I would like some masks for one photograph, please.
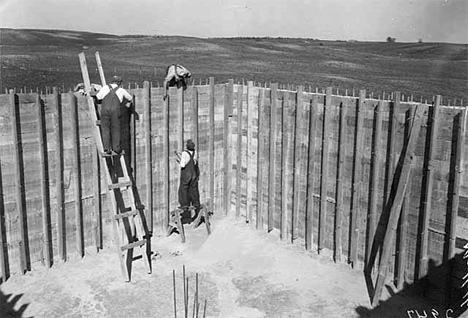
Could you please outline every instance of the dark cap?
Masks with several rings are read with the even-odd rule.
[[[191,151],[194,151],[195,149],[195,143],[190,139],[188,140],[187,140],[186,144],[186,148]]]
[[[113,76],[112,79],[112,83],[116,83],[121,84],[122,82],[122,78],[119,76]]]

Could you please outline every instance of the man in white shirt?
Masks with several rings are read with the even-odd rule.
[[[199,172],[198,163],[196,159],[195,144],[190,138],[186,143],[186,149],[180,154],[180,158],[179,163],[181,170],[179,192],[178,190],[179,203],[181,207],[185,210],[191,205],[195,207],[196,211],[198,211],[200,207],[200,202],[198,186]],[[187,219],[190,216],[186,216]]]
[[[109,155],[114,155],[122,153],[121,140],[121,118],[122,112],[121,107],[131,107],[133,98],[126,90],[121,87],[122,82],[122,78],[118,76],[113,76],[111,84],[105,86],[100,89],[95,96],[102,105],[101,108],[101,130],[104,152]]]
[[[183,87],[185,90],[187,86],[187,81],[191,76],[191,74],[183,65],[174,64],[167,67],[166,72],[166,76],[163,87],[164,87],[163,100],[167,99],[167,94],[168,88],[176,86],[179,88]]]

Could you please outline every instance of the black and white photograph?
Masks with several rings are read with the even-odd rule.
[[[468,0],[100,0],[0,0],[0,318],[203,318],[455,318],[468,317]]]

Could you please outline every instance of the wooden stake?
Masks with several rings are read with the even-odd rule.
[[[347,146],[346,143],[346,121],[347,107],[342,102],[340,106],[339,140],[339,155],[337,171],[336,209],[335,232],[335,253],[334,257],[336,262],[341,262],[342,256],[342,230],[343,208],[343,178],[345,169],[346,153]]]
[[[96,60],[98,68],[101,81],[102,86],[105,86],[106,84],[106,82],[102,65],[100,57],[99,52],[96,52],[95,55]]]
[[[328,182],[328,164],[329,142],[329,125],[328,112],[331,111],[332,88],[327,86],[326,93],[326,97],[324,106],[323,111],[323,121],[322,142],[321,171],[320,201],[319,226],[318,249],[319,251],[325,247],[326,231],[326,205]]]
[[[153,183],[152,177],[153,175],[152,162],[152,147],[151,114],[151,91],[150,86],[148,81],[144,81],[143,86],[143,99],[144,123],[145,157],[146,183],[146,207],[145,207],[148,230],[151,233],[153,233]]]
[[[239,85],[237,93],[237,153],[236,176],[236,195],[237,193],[236,202],[236,218],[240,217],[241,197],[241,185],[242,179],[241,181],[242,163],[242,135],[243,137],[242,125],[243,115],[242,117],[243,99],[243,86]]]
[[[414,152],[418,138],[424,110],[422,107],[417,107],[416,110],[412,126],[409,139],[406,144],[404,151],[402,150],[401,169],[395,179],[396,185],[392,188],[391,195],[394,199],[387,204],[386,210],[389,211],[389,218],[384,238],[381,258],[375,290],[372,301],[372,305],[376,306],[380,299],[388,268],[389,258],[390,260],[394,236],[401,210],[404,194],[408,185],[412,161]]]
[[[381,114],[383,107],[383,100],[380,100],[376,107],[374,111],[375,121],[375,129],[373,133],[374,138],[373,139],[371,165],[372,168],[371,173],[370,202],[369,203],[369,225],[368,223],[369,233],[367,243],[367,251],[366,264],[369,265],[370,253],[374,239],[376,230],[377,204],[377,196],[381,158],[381,147],[378,147],[381,143],[382,115]]]
[[[292,242],[299,237],[298,221],[301,208],[302,199],[301,196],[301,177],[303,173],[302,168],[302,153],[303,115],[303,101],[304,87],[300,85],[297,89],[296,98],[295,126],[294,155],[293,165],[294,169],[293,194],[293,204],[292,217],[291,238]]]
[[[269,182],[268,205],[268,231],[272,230],[274,226],[274,213],[276,209],[275,199],[276,195],[276,140],[277,112],[278,87],[278,83],[273,83],[269,86],[271,86],[270,98],[271,102],[270,113],[270,138],[269,161]]]
[[[180,151],[184,151],[184,94],[184,90],[182,88],[178,88],[180,89],[177,89],[177,111],[178,125],[177,129],[178,133],[178,147]]]
[[[41,185],[42,207],[42,221],[44,240],[44,245],[43,247],[46,268],[50,268],[53,261],[53,254],[51,240],[52,242],[51,233],[50,199],[49,192],[48,170],[47,149],[47,142],[45,122],[45,115],[39,95],[36,95],[36,101],[38,124],[37,128],[38,140],[40,149],[39,153],[41,172]],[[53,93],[58,92],[57,88],[53,87]]]

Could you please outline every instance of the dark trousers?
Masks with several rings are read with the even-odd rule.
[[[201,207],[200,206],[200,199],[199,195],[198,182],[197,178],[185,178],[181,177],[181,179],[178,193],[179,201],[180,206],[189,206],[190,204],[197,208]]]
[[[120,107],[113,107],[111,108],[103,107],[101,111],[101,130],[103,146],[104,149],[114,150],[116,152],[121,152],[121,131],[120,133],[121,125],[121,111]]]

